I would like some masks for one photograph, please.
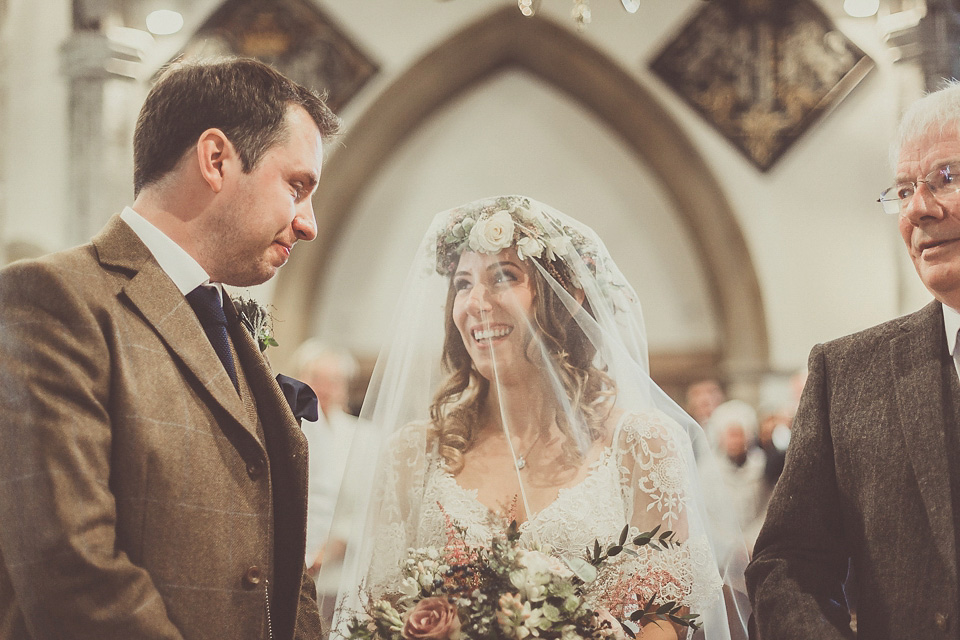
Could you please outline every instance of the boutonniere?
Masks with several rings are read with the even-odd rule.
[[[257,343],[261,353],[271,346],[279,346],[273,335],[273,315],[253,298],[238,297],[234,301],[239,316],[242,322]]]

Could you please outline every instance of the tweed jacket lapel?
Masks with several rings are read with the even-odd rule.
[[[292,453],[302,453],[297,450],[300,446],[306,447],[306,440],[269,366],[250,333],[242,324],[232,301],[228,298],[229,303],[225,303],[224,308],[230,330],[230,336],[245,374],[256,399],[259,413],[266,429],[268,425],[275,427],[274,432],[284,443],[284,447],[290,449]]]
[[[934,302],[906,320],[901,327],[901,334],[891,341],[891,366],[896,394],[896,403],[908,454],[914,469],[938,553],[956,582],[956,546],[945,433],[945,429],[956,425],[946,425],[943,410],[945,400],[942,390],[942,366],[953,366],[944,356],[945,344],[942,309],[939,302]]]
[[[285,549],[283,556],[277,555],[274,576],[274,628],[278,637],[293,637],[296,622],[298,595],[301,588],[307,517],[307,442],[269,366],[250,333],[241,323],[232,302],[224,305],[231,337],[239,360],[256,401],[258,413],[264,430],[273,488],[275,527],[275,550]]]
[[[150,252],[137,236],[118,216],[114,216],[101,233],[93,239],[101,264],[134,272],[129,281],[123,288],[122,294],[136,307],[165,343],[195,376],[212,397],[236,422],[257,440],[255,427],[246,420],[242,402],[192,309],[179,290],[152,257]]]

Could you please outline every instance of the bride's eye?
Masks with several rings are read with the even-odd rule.
[[[515,274],[512,273],[508,270],[500,270],[493,273],[493,282],[496,284],[500,284],[508,282],[514,282],[518,279]]]
[[[454,280],[453,285],[454,290],[459,292],[469,287],[470,283],[468,279],[462,278],[458,278]]]

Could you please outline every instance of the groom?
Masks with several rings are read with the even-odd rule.
[[[313,581],[303,573],[306,497],[306,441],[268,366],[221,284],[251,286],[272,278],[298,240],[312,240],[317,234],[311,199],[320,176],[323,143],[339,123],[319,97],[257,61],[230,58],[213,63],[175,65],[159,78],[141,109],[134,138],[134,203],[111,221],[89,244],[33,261],[16,263],[0,272],[0,639],[243,640],[319,638],[320,630]]]
[[[958,589],[958,540],[960,525],[960,350],[956,347],[960,319],[960,85],[955,84],[921,99],[906,112],[900,130],[895,185],[880,198],[885,211],[897,215],[900,233],[920,279],[936,300],[918,312],[814,348],[809,358],[809,375],[795,421],[785,469],[775,492],[746,576],[754,611],[754,637],[769,640],[853,638],[847,602],[855,600],[857,636],[871,640],[960,638],[960,593]]]

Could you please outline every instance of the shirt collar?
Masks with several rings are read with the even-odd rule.
[[[223,292],[219,283],[211,283],[209,276],[196,260],[185,250],[162,231],[131,208],[126,206],[119,217],[132,229],[152,254],[161,268],[184,295],[201,285],[214,285],[223,302]],[[960,326],[960,317],[957,324]]]
[[[944,325],[949,351],[953,356],[956,348],[958,331],[960,331],[960,312],[942,304],[944,320]]]

